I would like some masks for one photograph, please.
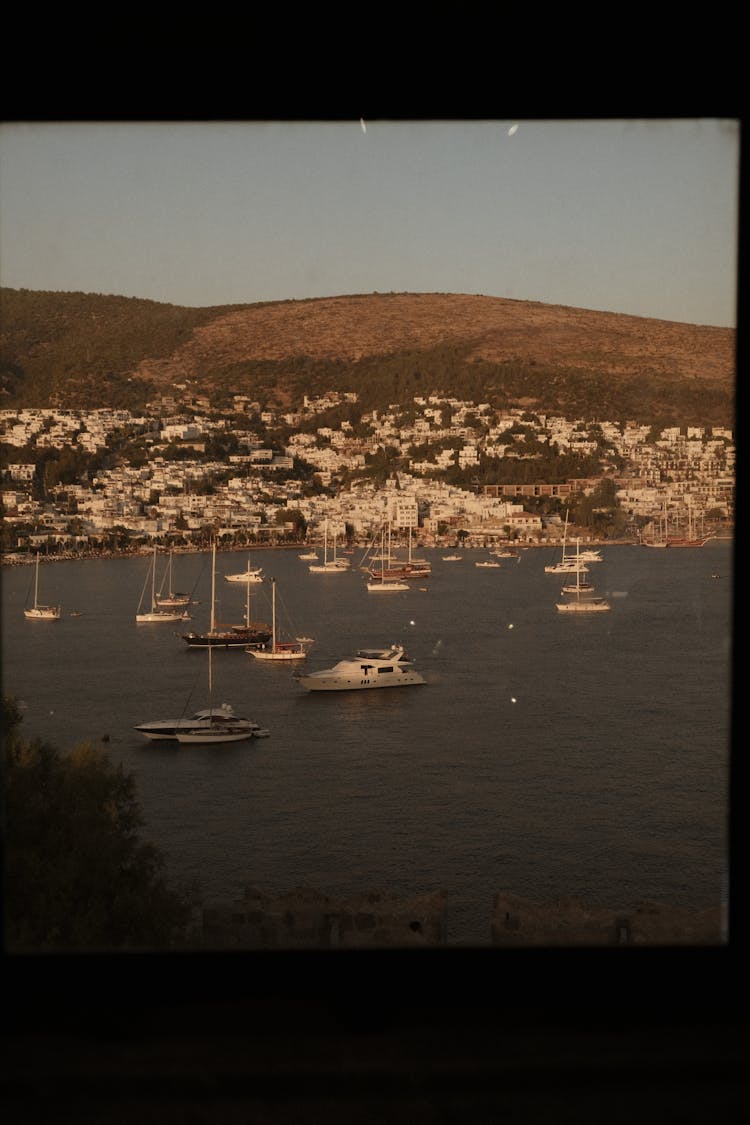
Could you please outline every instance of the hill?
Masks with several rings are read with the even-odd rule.
[[[732,425],[734,416],[735,330],[687,324],[517,300],[458,294],[372,294],[194,309],[125,297],[2,289],[0,293],[0,399],[6,407],[59,405],[71,408],[118,404],[138,409],[158,391],[185,383],[227,405],[233,393],[247,394],[265,405],[284,406],[329,389],[356,390],[364,406],[384,405],[436,390],[498,405],[520,405],[534,410],[612,419]]]

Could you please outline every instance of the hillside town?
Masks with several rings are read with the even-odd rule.
[[[729,428],[688,426],[660,429],[629,421],[571,419],[433,394],[361,414],[356,424],[346,419],[347,409],[356,406],[357,394],[334,391],[286,410],[272,410],[237,393],[228,412],[181,384],[148,406],[149,416],[136,416],[125,410],[7,409],[0,411],[0,445],[2,449],[3,561],[20,561],[37,552],[55,556],[144,550],[155,543],[187,548],[204,546],[213,538],[225,547],[322,541],[323,528],[351,544],[371,541],[387,519],[396,534],[415,536],[415,542],[427,546],[461,542],[468,547],[511,541],[524,546],[558,543],[563,512],[574,497],[599,497],[606,481],[617,517],[581,528],[588,538],[647,539],[668,525],[703,537],[732,528],[734,514],[735,437]],[[595,459],[598,470],[584,477],[551,481],[545,469],[550,457],[572,454]],[[485,483],[478,468],[510,462],[529,462],[519,483]],[[64,476],[59,465],[79,466],[85,454],[97,468]],[[122,453],[124,434],[137,456]]]

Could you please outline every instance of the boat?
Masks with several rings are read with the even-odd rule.
[[[34,605],[24,609],[24,615],[27,619],[34,620],[59,620],[61,616],[61,606],[44,605],[39,603],[38,598],[38,589],[39,567],[40,556],[38,551],[36,555],[35,572],[34,595]]]
[[[157,602],[155,584],[157,548],[154,547],[152,560],[150,568],[151,584],[151,592],[150,611],[142,608],[147,587],[149,574],[147,574],[136,614],[136,623],[166,623],[189,619],[189,616],[184,607],[178,606],[174,607],[160,606]]]
[[[390,563],[390,546],[387,555],[384,554],[385,546],[385,528],[381,532],[382,545],[381,550],[381,566],[379,574],[375,569],[370,569],[370,578],[366,585],[368,593],[396,593],[409,590],[408,582],[401,581],[398,577],[388,577],[392,572],[390,565],[386,568],[386,562]]]
[[[573,582],[565,584],[561,587],[561,596],[568,594],[575,593],[579,595],[584,593],[589,594],[593,593],[595,589],[593,584],[585,580],[580,580],[580,573],[576,571],[577,582]]]
[[[367,582],[366,586],[369,593],[396,593],[404,591],[408,591],[410,587],[408,583],[395,579],[373,577]]]
[[[462,556],[457,554],[449,554],[451,555],[442,556],[442,561],[450,562],[455,561],[460,561],[462,558]]]
[[[386,648],[376,649],[358,649],[354,657],[340,661],[330,668],[297,676],[297,682],[308,691],[338,691],[372,689],[423,685],[426,681],[413,667],[413,663],[400,644],[393,644]]]
[[[263,582],[262,567],[251,567],[250,562],[250,558],[248,558],[247,567],[245,571],[237,573],[227,574],[224,576],[226,581],[234,583],[259,583]]]
[[[558,574],[571,574],[588,573],[588,566],[582,561],[578,552],[574,555],[570,555],[566,550],[567,540],[568,512],[566,509],[561,562],[544,566],[545,573]]]
[[[305,552],[299,554],[298,557],[300,560],[309,561],[318,561],[319,557],[316,550]]]
[[[597,613],[609,611],[611,607],[604,597],[598,596],[593,596],[593,588],[589,583],[585,583],[587,590],[583,589],[581,584],[580,569],[576,573],[576,582],[573,588],[573,600],[555,604],[557,611],[563,613]],[[577,539],[577,553],[579,543]]]
[[[666,501],[664,501],[663,512],[659,518],[659,525],[657,530],[652,521],[650,528],[651,535],[647,538],[641,538],[641,545],[650,548],[664,549],[668,547],[667,530],[667,508]]]
[[[345,559],[339,560],[336,555],[335,535],[333,542],[333,550],[332,557],[329,561],[328,554],[328,521],[325,521],[324,528],[324,556],[323,563],[318,562],[310,564],[308,568],[311,573],[341,574],[347,571],[350,565],[349,559]]]
[[[688,510],[687,525],[687,535],[671,535],[667,534],[666,546],[678,548],[702,548],[713,536],[699,535],[696,532],[695,521],[693,514],[692,505],[688,497],[687,510]]]
[[[507,548],[498,548],[490,552],[497,558],[513,558],[520,559],[520,555],[518,551]]]
[[[216,621],[215,610],[215,543],[212,549],[212,576],[210,622],[209,629],[204,632],[192,631],[181,636],[190,648],[245,648],[249,645],[266,643],[271,638],[271,628],[264,622],[252,621],[250,614],[250,583],[246,584],[246,608],[245,619],[242,624],[221,624]]]
[[[501,564],[499,562],[491,560],[484,560],[482,561],[476,561],[475,564],[476,567],[485,568],[501,568]]]
[[[272,595],[272,632],[270,644],[261,644],[248,647],[247,652],[255,659],[267,661],[291,661],[305,659],[307,655],[307,651],[303,642],[298,640],[292,641],[279,641],[277,637],[276,616],[276,580],[271,577]]]
[[[220,723],[231,722],[236,725],[241,725],[250,730],[254,737],[259,737],[260,726],[252,720],[236,716],[231,705],[225,702],[214,708],[207,708],[196,711],[191,716],[168,719],[159,719],[136,724],[133,728],[150,740],[156,741],[167,740],[176,741],[178,732],[206,728],[210,729]]]
[[[170,549],[168,562],[160,589],[156,594],[155,599],[157,606],[167,608],[184,607],[190,604],[191,598],[191,594],[175,591],[173,590],[172,579],[172,557],[173,553]],[[167,584],[167,591],[163,592],[165,583]]]
[[[198,744],[215,745],[248,740],[257,736],[255,732],[261,728],[250,720],[229,714],[220,708],[213,708],[211,701],[213,687],[212,672],[213,649],[209,645],[208,655],[209,706],[196,723],[177,726],[174,736],[179,744]]]
[[[395,562],[391,557],[390,550],[390,529],[389,527],[388,546],[387,551],[377,556],[371,556],[373,563],[380,560],[381,568],[373,566],[362,568],[374,578],[381,581],[402,582],[407,580],[424,579],[431,576],[431,563],[425,559],[416,559],[412,558],[411,541],[411,527],[409,531],[408,556],[407,560]]]

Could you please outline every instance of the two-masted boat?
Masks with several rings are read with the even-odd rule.
[[[214,544],[212,555],[212,575],[210,625],[207,631],[192,631],[182,634],[182,638],[190,648],[246,648],[251,645],[263,644],[269,641],[272,631],[270,626],[264,622],[252,620],[250,610],[250,583],[247,583],[245,622],[234,624],[225,624],[217,622],[215,608],[215,585],[216,553]]]

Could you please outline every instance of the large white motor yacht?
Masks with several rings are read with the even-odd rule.
[[[310,691],[337,691],[397,687],[424,684],[426,680],[412,667],[412,662],[401,645],[395,644],[383,649],[359,649],[354,657],[340,661],[331,668],[301,675],[296,678],[301,686]]]

